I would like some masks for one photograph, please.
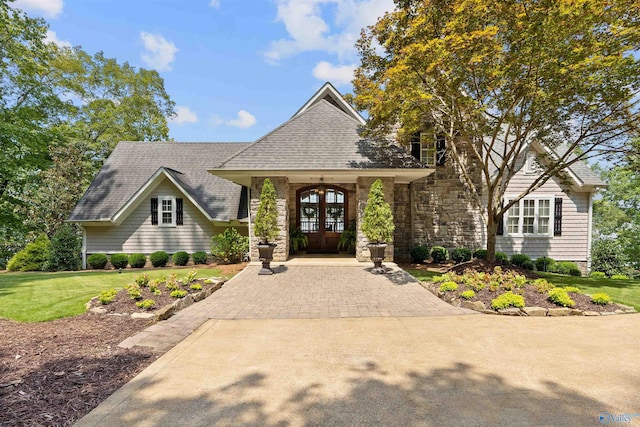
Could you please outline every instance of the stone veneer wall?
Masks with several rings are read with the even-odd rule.
[[[485,246],[484,227],[479,209],[473,202],[473,198],[462,181],[460,173],[448,158],[444,166],[437,166],[435,173],[426,178],[415,182],[411,184],[412,218],[414,226],[413,231],[413,245],[443,246],[450,250],[455,248],[464,247],[473,250]],[[479,189],[481,184],[480,169],[476,167],[475,179]]]
[[[280,229],[279,236],[272,242],[278,245],[274,251],[274,261],[286,261],[289,253],[289,212],[288,208],[289,204],[289,180],[285,177],[269,177],[274,185],[277,196],[277,206],[279,214],[278,219],[278,225]],[[252,261],[258,261],[259,258],[257,246],[258,240],[253,233],[253,221],[257,213],[261,190],[265,177],[252,177],[250,192],[251,193],[250,206],[250,215],[251,219],[250,234],[250,256]]]
[[[394,261],[410,261],[410,250],[412,246],[411,215],[411,186],[408,184],[394,184],[394,221],[395,225],[394,238]]]
[[[370,261],[370,254],[367,245],[369,242],[362,232],[361,229],[362,218],[368,197],[369,190],[372,184],[377,178],[373,177],[359,177],[357,180],[356,190],[357,208],[357,231],[356,258],[360,261]],[[381,179],[383,183],[385,199],[390,205],[393,213],[395,211],[394,194],[394,178],[386,177]],[[385,261],[393,261],[394,253],[394,244],[392,242],[387,245],[385,252]]]

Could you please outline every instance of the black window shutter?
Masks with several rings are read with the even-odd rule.
[[[499,217],[499,218],[497,226],[497,230],[496,235],[503,235],[504,233],[504,214]],[[504,200],[501,205],[501,210],[503,206],[504,208]]]
[[[183,225],[183,199],[181,198],[176,198],[176,225],[180,226]]]
[[[418,160],[420,160],[421,148],[421,146],[419,142],[412,142],[411,145],[411,155]]]
[[[157,197],[153,197],[152,199],[151,197],[151,221],[152,225],[158,225],[158,199]]]
[[[438,137],[436,143],[436,165],[441,166],[445,165],[446,157],[446,139],[443,137]]]
[[[554,219],[554,236],[561,236],[562,232],[562,197],[555,198]]]

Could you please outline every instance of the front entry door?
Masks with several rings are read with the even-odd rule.
[[[298,191],[298,224],[302,232],[306,234],[308,239],[307,252],[322,252],[326,253],[337,252],[340,235],[345,229],[347,221],[347,191],[339,187],[331,186],[319,186],[317,187],[307,187]]]

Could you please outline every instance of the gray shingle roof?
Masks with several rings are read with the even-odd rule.
[[[246,210],[239,219],[239,211],[242,187],[227,180],[212,175],[206,171],[249,145],[245,143],[186,143],[164,142],[120,142],[116,147],[69,217],[69,221],[93,221],[112,218],[160,168],[164,168],[214,220],[246,219]]]
[[[336,106],[326,100],[322,99],[277,128],[222,164],[218,169],[227,170],[342,170],[384,168],[426,168],[423,164],[417,161],[404,149],[391,144],[379,143],[363,138],[359,133],[361,124]]]

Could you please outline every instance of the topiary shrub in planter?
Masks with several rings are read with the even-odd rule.
[[[56,271],[71,271],[80,269],[82,263],[81,256],[81,240],[76,229],[71,224],[63,224],[55,233],[51,240],[51,248],[49,260],[49,269]]]
[[[555,260],[552,258],[544,257],[540,257],[535,260],[535,267],[537,271],[544,271],[542,272],[550,271],[549,269],[555,264]]]
[[[382,266],[382,262],[384,258],[384,252],[388,243],[392,241],[395,226],[393,222],[393,214],[390,205],[384,200],[384,187],[381,179],[376,179],[371,186],[369,193],[362,220],[361,230],[369,242],[368,246],[371,254],[371,258],[374,263],[373,273],[385,273],[386,271]]]
[[[146,264],[146,257],[144,254],[138,253],[134,253],[129,256],[129,265],[133,268],[143,268]]]
[[[448,251],[446,248],[439,246],[433,246],[430,254],[433,261],[433,262],[438,263],[442,263],[446,261],[448,257]]]
[[[153,252],[149,257],[150,261],[154,267],[165,267],[169,259],[169,255],[164,251],[156,251],[158,252]]]
[[[486,259],[487,254],[487,250],[485,249],[478,249],[473,252],[473,257],[477,259]]]
[[[241,262],[244,255],[249,249],[249,240],[247,236],[243,236],[234,228],[228,228],[223,232],[212,237],[212,245],[211,247],[212,255],[225,264],[233,264]]]
[[[184,266],[188,263],[189,259],[189,255],[188,253],[183,251],[179,251],[179,252],[174,253],[172,257],[173,264],[177,266]]]
[[[88,257],[87,262],[92,269],[104,269],[108,261],[108,259],[106,255],[102,253],[96,253],[92,254]]]
[[[278,237],[279,231],[278,221],[277,196],[275,188],[269,178],[265,178],[261,191],[260,198],[253,229],[254,234],[258,239],[258,246],[260,260],[262,261],[262,268],[258,274],[263,275],[269,275],[273,274],[270,264],[276,244],[269,241]]]
[[[206,252],[203,251],[193,252],[192,257],[193,262],[195,265],[206,264],[207,264],[207,256]]]
[[[116,254],[111,255],[110,260],[110,261],[114,268],[121,269],[126,268],[129,262],[129,258],[127,254],[118,253]]]
[[[428,247],[421,245],[417,246],[416,246],[410,250],[410,255],[413,263],[422,263],[427,259],[429,258],[430,249]]]
[[[453,261],[457,264],[459,264],[465,262],[470,261],[472,257],[472,253],[471,250],[464,248],[457,248],[452,251],[451,250],[450,256]]]
[[[42,234],[33,241],[25,246],[25,248],[18,252],[11,258],[7,264],[7,271],[41,271],[46,268],[49,263],[51,244],[46,235]]]

